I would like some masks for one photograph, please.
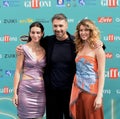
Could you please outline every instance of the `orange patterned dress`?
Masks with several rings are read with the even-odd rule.
[[[91,113],[90,111],[89,112],[83,111],[78,111],[80,110],[90,110],[90,109],[94,112],[93,105],[94,101],[98,91],[98,79],[99,81],[98,72],[98,68],[97,61],[94,57],[88,56],[77,56],[75,60],[76,62],[76,74],[75,74],[73,83],[72,88],[70,103],[70,112],[73,119],[97,119],[91,117],[95,117],[95,113]],[[97,114],[100,113],[100,118],[96,118],[99,119],[103,119],[103,110],[101,106],[100,112],[97,112]],[[78,105],[80,106],[80,108],[75,108],[79,106]],[[80,109],[81,107],[84,108],[85,109]],[[91,108],[88,106],[92,105]],[[79,99],[81,98],[85,100],[83,100]],[[82,104],[78,104],[78,102]],[[86,113],[87,113],[89,114],[86,115]],[[97,117],[99,116],[98,114]],[[83,114],[84,112],[85,114]],[[90,116],[91,115],[93,116]]]

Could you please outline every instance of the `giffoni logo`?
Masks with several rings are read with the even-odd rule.
[[[27,8],[36,8],[47,7],[51,7],[51,1],[49,0],[50,1],[44,0],[26,0],[28,1],[24,1],[24,6]]]
[[[119,0],[101,0],[101,4],[102,6],[106,6],[112,8],[119,6]]]
[[[118,68],[110,68],[109,71],[109,77],[114,79],[118,78]]]

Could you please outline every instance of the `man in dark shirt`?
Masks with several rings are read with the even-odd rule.
[[[75,51],[74,40],[73,42],[74,37],[67,32],[68,24],[66,16],[63,14],[55,14],[52,19],[52,23],[54,34],[54,35],[45,37],[42,42],[41,42],[46,51],[46,60],[47,64],[45,70],[44,76],[46,92],[46,119],[63,119],[63,118],[67,119],[71,119],[70,115],[69,114],[69,103],[71,91],[72,83],[75,72]]]
[[[45,48],[46,54],[46,66],[44,74],[45,87],[46,93],[46,119],[73,119],[70,117],[69,110],[69,105],[71,90],[73,80],[76,68],[75,63],[75,57],[76,55],[74,41],[74,36],[73,36],[67,32],[68,25],[67,18],[64,14],[60,13],[61,14],[55,14],[52,18],[52,24],[53,28],[54,34],[55,35],[47,36],[41,41],[41,45]],[[20,51],[20,47],[18,45],[17,50],[18,53]],[[103,43],[97,43],[97,46],[101,45]]]
[[[75,67],[75,59],[76,53],[75,53],[74,36],[73,36],[67,32],[68,25],[67,18],[64,14],[60,13],[61,14],[55,14],[52,19],[52,24],[53,28],[54,34],[55,35],[47,36],[42,40],[41,39],[41,44],[44,48],[46,52],[46,66],[44,74],[44,78],[46,94],[46,119],[71,119],[69,112],[69,105],[71,90],[73,79],[75,72],[76,68]],[[17,50],[16,48],[17,53],[21,53],[22,51],[20,47],[21,46],[17,46]]]

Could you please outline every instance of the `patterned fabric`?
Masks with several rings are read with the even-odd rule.
[[[75,60],[76,62],[76,73],[74,77],[74,81],[73,81],[71,94],[70,105],[70,109],[71,117],[72,115],[73,119],[76,119],[76,114],[77,112],[76,107],[76,103],[78,99],[80,93],[83,92],[87,92],[91,94],[96,94],[98,90],[98,72],[97,74],[98,67],[96,59],[90,56],[77,56]]]
[[[82,89],[90,93],[94,93],[96,94],[98,90],[97,87],[98,89],[98,78],[97,67],[97,63],[95,58],[88,56],[80,56],[76,58],[76,72],[77,86]]]

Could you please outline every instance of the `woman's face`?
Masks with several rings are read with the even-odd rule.
[[[85,41],[89,39],[90,35],[90,31],[86,26],[82,25],[81,24],[79,30],[79,34],[81,38],[81,39]]]
[[[42,33],[41,28],[34,26],[36,27],[32,27],[30,31],[30,36],[33,42],[39,42],[42,36],[43,36],[43,31]]]

